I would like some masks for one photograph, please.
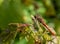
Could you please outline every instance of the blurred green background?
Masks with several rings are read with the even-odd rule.
[[[0,0],[0,27],[1,29],[0,30],[2,29],[3,30],[7,28],[9,23],[30,23],[31,25],[32,22],[31,15],[35,15],[36,13],[36,12],[40,14],[45,20],[48,25],[53,28],[54,28],[57,33],[57,35],[60,35],[60,0]],[[16,40],[16,44],[28,44],[28,42],[23,38],[24,39],[17,41],[19,40]],[[39,7],[35,12],[34,7],[34,6],[32,2],[36,2],[37,3]],[[34,44],[32,43],[34,42],[30,43],[30,44]],[[0,31],[0,32],[1,32],[2,31]],[[15,43],[14,42],[14,44],[15,44]]]

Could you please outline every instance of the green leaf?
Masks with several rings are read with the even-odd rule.
[[[24,38],[20,40],[16,42],[14,43],[16,44],[27,44],[27,42],[25,38]]]

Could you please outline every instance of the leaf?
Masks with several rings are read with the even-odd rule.
[[[27,42],[25,38],[24,38],[20,40],[16,42],[14,43],[16,44],[27,44]]]

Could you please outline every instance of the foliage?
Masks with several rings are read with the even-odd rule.
[[[58,3],[59,3],[59,0],[55,1],[57,0],[0,0],[0,44],[60,44],[60,39],[59,41],[60,37],[59,34],[60,36],[60,24],[59,26],[60,22],[60,12],[59,14],[60,10],[59,8],[60,6]]]

